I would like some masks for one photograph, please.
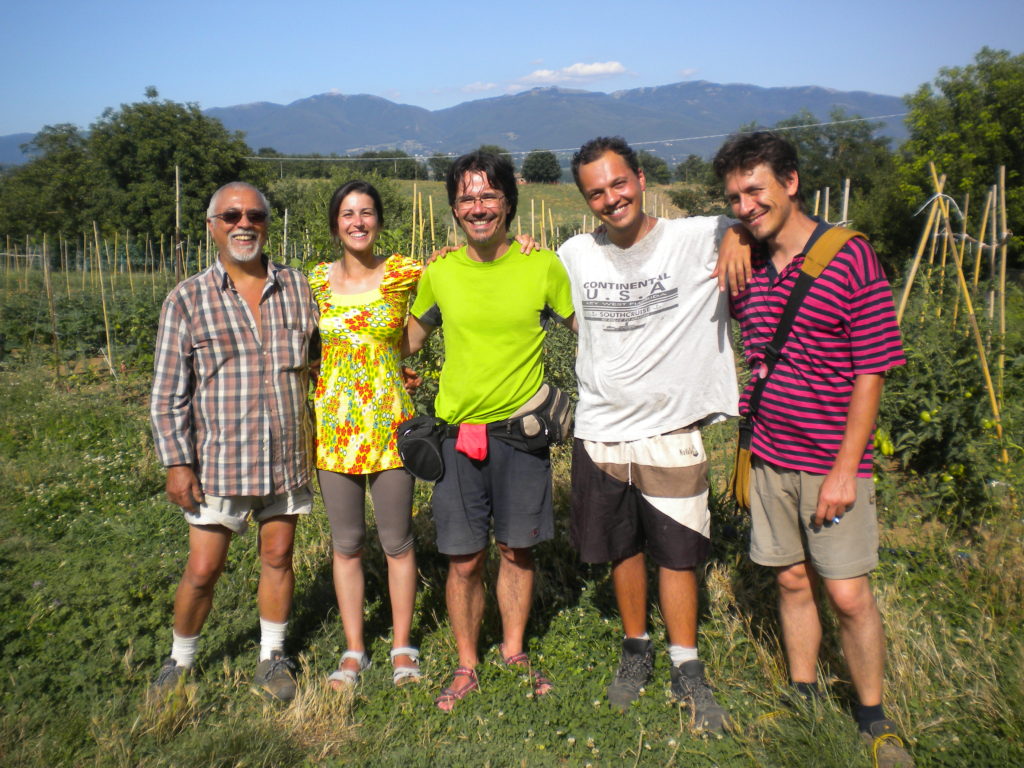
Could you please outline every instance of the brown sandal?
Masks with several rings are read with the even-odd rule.
[[[532,667],[528,654],[525,651],[510,657],[505,657],[502,649],[502,657],[504,664],[508,667],[520,667],[525,668],[534,688],[534,694],[537,696],[543,696],[552,691],[554,687],[553,682],[540,672]]]
[[[469,678],[468,682],[457,688],[453,685],[442,689],[440,695],[435,698],[435,705],[443,711],[450,712],[454,707],[456,702],[462,699],[471,692],[479,688],[478,678],[474,669],[465,667],[459,667],[454,671],[453,680],[461,676]]]

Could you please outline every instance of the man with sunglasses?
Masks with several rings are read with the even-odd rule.
[[[491,519],[500,557],[496,592],[504,635],[499,651],[506,666],[529,674],[534,695],[548,694],[553,684],[530,664],[523,641],[530,610],[535,568],[531,547],[553,537],[551,470],[547,446],[531,451],[517,448],[497,437],[495,428],[536,398],[544,386],[543,342],[550,323],[571,321],[572,304],[567,275],[554,252],[538,249],[527,255],[507,235],[517,207],[518,190],[512,164],[507,158],[482,150],[458,157],[448,174],[446,186],[452,212],[466,236],[467,245],[430,265],[424,272],[410,316],[404,353],[416,352],[443,321],[445,354],[435,406],[436,414],[457,428],[457,437],[443,441],[444,474],[434,487],[431,505],[437,532],[437,548],[449,557],[446,601],[460,661],[450,685],[436,698],[436,706],[447,712],[478,686],[476,667],[479,662],[477,643],[484,607],[483,573],[489,542]]]
[[[262,251],[267,238],[269,207],[261,191],[248,184],[234,181],[216,190],[208,205],[207,226],[219,256],[208,269],[183,281],[169,293],[162,307],[155,355],[150,417],[158,456],[167,470],[166,492],[170,501],[181,507],[189,527],[189,556],[175,596],[172,648],[150,690],[157,695],[170,691],[191,671],[201,629],[212,605],[214,587],[224,567],[232,534],[246,532],[250,515],[259,524],[258,549],[261,565],[257,599],[261,626],[260,654],[253,684],[270,698],[289,700],[296,694],[292,663],[284,653],[284,638],[293,594],[292,548],[297,517],[311,511],[311,426],[307,406],[311,346],[318,340],[316,305],[304,276],[299,271],[270,262]]]

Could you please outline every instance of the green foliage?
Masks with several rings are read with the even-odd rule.
[[[909,475],[906,479],[883,474],[883,489],[890,497],[904,495],[911,489],[921,505],[945,523],[966,529],[1004,511],[1013,477],[1019,476],[1024,457],[1020,446],[1012,446],[1010,465],[1000,462],[1001,448],[1008,443],[999,441],[976,345],[962,308],[956,331],[952,330],[951,302],[943,302],[934,286],[927,294],[923,291],[909,303],[902,327],[907,364],[887,373],[876,444],[883,457],[890,454]],[[1024,349],[1019,338],[1009,338],[1006,350],[1008,363],[1001,417],[1006,436],[1019,435],[1024,418]],[[944,286],[944,296],[955,296],[956,286],[951,283]],[[1011,305],[1020,308],[1019,293]],[[995,361],[990,352],[990,370]]]
[[[522,176],[527,182],[536,183],[555,183],[561,181],[562,170],[554,153],[544,150],[532,150],[525,158],[522,165]]]
[[[362,179],[374,185],[382,197],[385,225],[377,241],[377,253],[407,253],[411,237],[411,206],[409,200],[400,193],[392,181],[372,174],[360,173],[355,167],[347,166],[338,169],[330,179],[315,179],[285,178],[271,182],[268,188],[268,196],[275,213],[270,229],[270,236],[274,242],[280,243],[284,235],[284,211],[288,211],[288,237],[290,242],[301,244],[305,257],[305,263],[298,265],[308,269],[318,261],[335,258],[336,250],[331,238],[327,216],[330,199],[337,188],[351,180]]]
[[[90,156],[98,169],[100,187],[92,192],[100,210],[106,210],[104,225],[121,231],[174,232],[175,167],[180,173],[183,227],[198,236],[209,198],[220,185],[233,180],[250,180],[248,163],[244,158],[251,153],[240,133],[229,133],[218,120],[204,116],[196,104],[149,101],[123,105],[117,110],[107,109],[91,127],[88,143]]]
[[[427,169],[405,152],[397,149],[389,149],[380,151],[370,151],[362,153],[357,157],[369,159],[363,161],[350,163],[361,175],[374,175],[384,178],[411,179],[427,179]]]
[[[183,232],[199,238],[209,197],[221,184],[239,179],[261,184],[264,178],[260,169],[251,169],[245,158],[251,153],[239,133],[229,133],[218,120],[204,116],[197,105],[155,100],[153,95],[149,100],[121,106],[118,110],[109,109],[92,125],[87,138],[72,125],[46,126],[28,147],[36,156],[29,162],[0,176],[0,231],[19,236],[62,232],[68,236],[90,231],[95,220],[104,231],[173,233],[175,221],[175,166],[180,172]]]
[[[13,168],[0,176],[0,231],[17,237],[44,232],[74,233],[83,231],[89,226],[90,214],[95,204],[92,196],[94,170],[87,153],[86,139],[75,125],[62,124],[45,127],[23,148],[34,156],[30,162]]]
[[[427,163],[429,167],[432,180],[444,182],[450,169],[454,163],[455,158],[449,155],[439,153],[435,153],[428,158]]]
[[[718,182],[715,176],[711,163],[698,155],[694,154],[689,154],[686,159],[677,165],[675,174],[678,181],[709,186],[717,186]]]
[[[905,196],[912,203],[927,199],[933,191],[928,164],[934,163],[939,172],[949,177],[944,191],[960,200],[969,192],[976,208],[980,208],[987,189],[997,182],[996,172],[999,165],[1006,166],[1008,220],[1012,222],[1024,219],[1024,112],[1024,54],[1012,55],[1007,51],[985,48],[978,52],[973,63],[965,67],[942,68],[933,85],[925,84],[907,98],[910,114],[907,121],[911,136],[903,147],[900,174]],[[1019,233],[1014,238],[1018,254],[1022,240]]]
[[[654,154],[643,150],[636,153],[640,168],[643,172],[648,183],[665,184],[671,183],[672,179],[672,174],[666,161]]]

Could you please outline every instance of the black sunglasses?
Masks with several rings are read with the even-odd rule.
[[[227,224],[232,225],[236,224],[243,218],[243,212],[236,209],[230,209],[222,213],[216,214],[209,217],[210,219],[218,218],[222,220]],[[244,216],[253,224],[260,224],[267,220],[269,215],[267,211],[256,209],[251,209],[244,212]]]

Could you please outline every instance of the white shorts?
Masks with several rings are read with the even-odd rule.
[[[184,511],[185,520],[192,526],[217,525],[230,529],[233,533],[243,534],[247,531],[250,514],[253,520],[259,523],[275,517],[308,514],[312,511],[313,495],[310,485],[306,485],[280,494],[272,494],[264,496],[242,496],[220,497],[206,494],[204,502],[193,509]]]

